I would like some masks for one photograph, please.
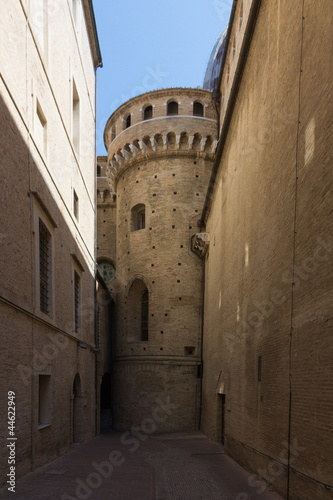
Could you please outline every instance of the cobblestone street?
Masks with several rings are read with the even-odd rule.
[[[159,500],[222,500],[279,500],[279,496],[267,489],[262,493],[262,486],[251,487],[248,482],[249,474],[224,453],[222,446],[211,441],[199,432],[184,434],[168,434],[152,437],[141,434],[135,437],[126,433],[112,433],[102,435],[86,444],[78,445],[66,455],[42,467],[18,481],[15,494],[2,489],[0,499],[31,500]]]

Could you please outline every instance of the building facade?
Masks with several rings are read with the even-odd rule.
[[[251,479],[254,491],[263,490],[265,481],[286,498],[303,500],[332,498],[333,429],[332,424],[333,405],[332,282],[332,150],[330,126],[332,119],[332,65],[326,56],[333,48],[331,2],[325,1],[319,5],[312,1],[260,2],[247,0],[235,2],[231,16],[220,80],[220,138],[202,218],[205,232],[209,234],[209,247],[205,256],[205,319],[203,341],[203,357],[204,361],[202,430],[210,437],[224,441],[226,452],[254,473]]]
[[[319,5],[309,0],[277,2],[252,0],[234,0],[229,25],[215,45],[204,82],[206,90],[164,89],[139,96],[122,105],[108,120],[104,138],[109,157],[99,158],[101,167],[99,206],[98,255],[115,302],[116,319],[113,382],[113,415],[115,428],[149,433],[200,428],[211,438],[223,442],[227,453],[254,473],[250,479],[255,493],[271,487],[285,498],[303,500],[331,498],[333,481],[332,314],[332,154],[330,129],[332,118],[332,68],[328,55],[332,49],[332,4],[326,0]],[[154,420],[157,399],[163,398],[173,406],[165,422]],[[204,117],[194,117],[194,102],[204,104]],[[214,110],[219,109],[217,133]]]
[[[197,232],[217,141],[217,121],[211,93],[201,89],[179,89],[175,88],[151,92],[132,99],[117,109],[107,122],[104,135],[110,169],[107,173],[102,157],[97,160],[100,168],[98,206],[99,219],[98,260],[115,301],[116,321],[116,337],[113,382],[113,425],[115,429],[125,430],[151,420],[154,408],[163,401],[172,404],[172,416],[167,415],[152,424],[155,432],[196,429],[199,424],[202,315],[202,262],[191,250],[191,233]],[[107,176],[111,188],[106,188]]]
[[[68,451],[75,442],[82,442],[96,435],[96,407],[97,399],[95,306],[96,287],[95,274],[95,164],[95,88],[96,70],[101,61],[92,6],[89,0],[46,2],[35,0],[18,2],[1,2],[1,129],[0,136],[1,158],[1,264],[0,297],[2,350],[1,355],[1,420],[7,422],[7,401],[9,392],[16,405],[14,435],[17,439],[15,473],[17,478]],[[5,425],[1,450],[1,481],[6,481],[9,466],[7,442],[8,433]],[[98,298],[104,308],[105,300],[101,291]]]

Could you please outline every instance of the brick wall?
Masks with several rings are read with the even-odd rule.
[[[125,111],[133,114],[132,126],[121,133],[108,147],[109,161],[118,163],[110,183],[117,193],[116,216],[116,279],[109,284],[116,304],[116,331],[114,391],[114,426],[119,429],[128,429],[133,425],[140,425],[145,418],[150,418],[157,397],[168,398],[175,406],[169,419],[156,423],[156,432],[198,428],[199,408],[199,382],[197,368],[201,361],[202,262],[191,250],[191,236],[197,232],[212,163],[216,133],[216,120],[184,116],[193,114],[193,101],[198,97],[206,104],[205,117],[215,114],[210,92],[193,89],[170,89],[147,94],[131,100],[113,114],[107,124],[105,137]],[[149,293],[148,341],[141,341],[137,328],[133,324],[139,321],[140,309],[136,314],[131,292],[134,280],[140,280]],[[109,256],[113,251],[114,228],[104,231],[106,223],[99,223],[99,250],[109,247]],[[139,204],[145,205],[145,228],[133,231],[132,208]],[[170,98],[182,103],[177,117],[165,117],[165,103]],[[152,120],[142,121],[142,107],[146,101],[155,106]],[[121,150],[127,145],[145,139],[147,147],[132,154],[128,148],[126,154]],[[157,138],[155,146],[147,137],[155,138],[157,133],[170,139],[167,146]],[[189,137],[200,134],[194,142],[189,144]],[[212,138],[200,144],[202,136]]]
[[[221,393],[226,397],[224,426],[226,450],[241,463],[268,482],[285,497],[288,486],[286,460],[290,418],[291,438],[289,498],[328,498],[332,494],[323,484],[332,485],[332,404],[331,294],[332,268],[328,261],[332,251],[330,236],[332,228],[329,204],[332,198],[332,157],[328,135],[332,107],[328,106],[331,89],[331,69],[323,47],[332,47],[331,6],[327,0],[319,8],[308,1],[303,1],[278,3],[263,1],[261,6],[221,160],[206,228],[210,235],[210,247],[206,262],[205,322],[204,332],[203,431],[213,438],[219,437],[221,423]],[[261,381],[258,380],[258,359],[261,355]],[[290,379],[292,396],[290,405]]]

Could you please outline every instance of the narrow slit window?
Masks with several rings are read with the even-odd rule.
[[[45,156],[47,156],[47,122],[44,114],[40,105],[39,101],[37,99],[36,110],[35,133],[37,141],[41,151],[44,155]]]
[[[79,217],[79,199],[77,194],[75,190],[74,189],[73,200],[73,209],[75,217],[78,221]]]
[[[72,111],[73,115],[72,134],[72,139],[74,147],[77,153],[79,154],[80,146],[80,101],[78,91],[74,79],[73,82],[73,107]]]
[[[149,301],[148,290],[145,290],[142,295],[141,302],[141,341],[148,341],[148,323],[149,305]]]
[[[42,426],[50,425],[51,421],[51,375],[39,375],[39,384],[38,419],[38,423],[39,427],[44,427]]]
[[[39,274],[40,278],[40,310],[44,313],[50,316],[51,314],[51,235],[47,228],[41,219],[39,219],[39,258],[40,270]]]
[[[129,114],[124,120],[124,129],[131,127],[131,114]]]
[[[80,302],[81,284],[81,280],[79,275],[76,270],[75,272],[74,270],[74,321],[75,333],[79,333],[80,327]]]

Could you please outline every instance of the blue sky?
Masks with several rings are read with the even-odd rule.
[[[97,154],[102,155],[106,153],[102,138],[105,124],[108,118],[117,107],[130,98],[147,91],[168,87],[193,87],[202,86],[207,63],[216,39],[228,23],[232,0],[93,0],[97,27],[104,67],[97,72]]]

